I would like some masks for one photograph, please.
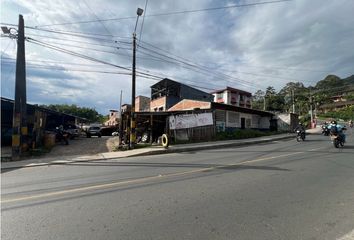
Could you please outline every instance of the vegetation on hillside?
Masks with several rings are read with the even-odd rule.
[[[296,113],[303,116],[307,115],[310,110],[311,104],[313,109],[315,109],[324,104],[333,103],[331,97],[345,94],[345,98],[348,100],[354,100],[354,75],[346,78],[342,79],[334,75],[328,75],[326,78],[318,82],[313,86],[306,87],[300,82],[288,82],[278,93],[273,86],[269,86],[264,90],[257,90],[253,97],[253,107],[254,109],[278,112],[292,112],[292,108],[294,103]],[[335,118],[350,119],[354,118],[353,108],[352,106],[337,112],[331,112],[324,115],[328,117]]]

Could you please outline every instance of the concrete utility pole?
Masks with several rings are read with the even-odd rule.
[[[13,123],[12,146],[12,160],[19,160],[23,152],[25,152],[28,148],[27,142],[28,140],[27,115],[26,87],[26,80],[25,57],[25,52],[24,21],[23,16],[19,15],[18,35],[17,44],[17,50],[16,71],[15,90],[15,94],[13,114]]]
[[[292,112],[295,113],[295,99],[294,90],[292,90]]]
[[[133,149],[136,138],[136,134],[135,127],[136,129],[136,124],[135,119],[136,121],[135,110],[135,100],[136,80],[136,30],[139,17],[140,16],[142,15],[143,11],[143,9],[138,8],[137,11],[137,16],[135,28],[133,34],[133,54],[132,73],[132,94],[131,113],[131,122],[130,137],[130,141],[129,145],[130,149]]]
[[[266,99],[264,95],[263,100],[263,111],[266,111]]]
[[[312,103],[313,105],[312,99],[312,95],[310,95],[310,112],[311,126],[312,129],[313,125],[313,108]]]
[[[122,91],[121,89],[120,97],[120,101],[119,116],[120,114],[119,123],[119,145],[120,147],[122,143],[123,131],[122,115]]]

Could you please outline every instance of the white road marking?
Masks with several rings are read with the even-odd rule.
[[[338,239],[336,240],[354,240],[354,228],[352,231]]]

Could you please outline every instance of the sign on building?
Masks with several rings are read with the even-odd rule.
[[[170,116],[169,119],[169,125],[170,129],[181,129],[199,127],[204,126],[213,125],[213,117],[212,113],[201,113],[199,114],[192,114],[180,115]]]

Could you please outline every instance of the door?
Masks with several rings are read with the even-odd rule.
[[[245,118],[241,118],[241,129],[245,129]]]

